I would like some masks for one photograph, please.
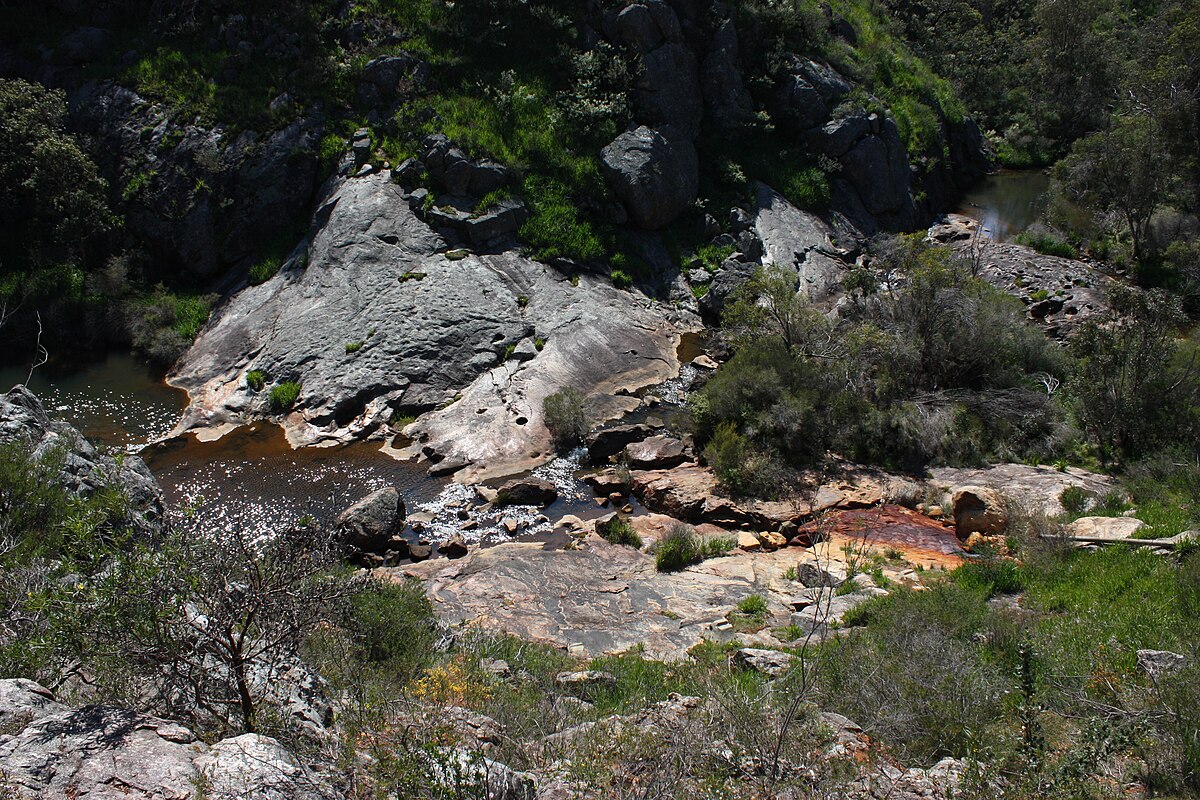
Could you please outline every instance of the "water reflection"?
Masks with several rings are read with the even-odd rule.
[[[965,195],[960,206],[956,211],[979,221],[985,237],[1002,242],[1008,241],[1037,222],[1045,207],[1051,179],[1043,171],[1029,170],[1015,171],[1002,171],[987,177]]]

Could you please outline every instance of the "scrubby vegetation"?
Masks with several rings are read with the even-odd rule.
[[[898,240],[875,260],[876,271],[847,314],[834,323],[808,306],[786,271],[765,269],[743,287],[725,312],[725,331],[737,352],[693,401],[693,411],[705,454],[729,489],[758,494],[779,486],[782,469],[812,462],[831,449],[862,461],[909,469],[933,462],[971,463],[990,459],[1053,458],[1068,436],[1067,415],[1046,389],[1045,381],[1065,379],[1070,365],[1064,352],[1025,324],[1018,305],[969,273],[969,266],[955,262],[947,253],[913,238]]]
[[[924,592],[897,587],[846,616],[847,631],[822,643],[803,639],[787,650],[798,659],[777,679],[733,666],[727,656],[738,644],[703,643],[687,661],[663,663],[633,652],[587,660],[513,637],[469,629],[444,639],[422,590],[412,583],[381,584],[346,574],[316,528],[258,542],[166,534],[154,544],[131,537],[120,492],[79,500],[59,487],[54,454],[37,461],[18,448],[0,458],[3,535],[22,546],[6,551],[0,591],[6,622],[0,629],[0,671],[69,687],[62,677],[86,673],[88,698],[170,713],[213,737],[254,729],[302,746],[306,736],[259,673],[304,661],[342,698],[337,731],[345,744],[373,756],[348,762],[341,774],[369,798],[404,789],[414,796],[437,783],[438,755],[464,735],[454,722],[466,710],[487,715],[505,731],[488,755],[518,769],[544,768],[548,758],[570,758],[574,771],[564,778],[607,795],[635,775],[650,786],[720,786],[732,798],[786,790],[797,777],[782,764],[807,765],[803,778],[832,793],[850,776],[812,755],[826,733],[815,709],[843,712],[903,763],[930,765],[946,755],[970,759],[963,795],[1022,799],[1035,790],[1054,797],[1102,796],[1111,779],[1164,796],[1192,796],[1197,790],[1196,643],[1200,630],[1200,556],[1184,553],[1172,557],[1121,547],[1090,553],[1061,548],[1018,520],[1008,540],[1017,561],[993,557],[926,579]],[[658,731],[612,727],[609,714],[640,715],[676,693],[700,697],[704,707]],[[1138,661],[1138,649],[1172,650],[1191,658],[1189,664],[1148,675]],[[529,743],[583,723],[595,724],[595,736],[563,741],[551,756]],[[750,594],[732,612],[743,626],[764,618],[768,607],[761,595]],[[586,668],[610,677],[583,683],[563,682],[560,674]],[[705,746],[718,740],[735,755],[713,758]],[[198,635],[208,644],[201,651],[189,644]]]
[[[585,397],[580,391],[572,387],[567,387],[547,396],[543,402],[543,413],[546,425],[553,437],[556,445],[560,450],[568,450],[578,445],[589,429],[585,412]]]

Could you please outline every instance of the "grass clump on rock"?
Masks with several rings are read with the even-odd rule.
[[[656,559],[656,568],[661,572],[669,572],[678,571],[709,558],[720,556],[733,548],[734,543],[730,537],[717,537],[706,539],[697,535],[691,526],[680,524],[672,528],[658,544],[655,551]]]
[[[245,378],[246,385],[254,392],[259,392],[265,387],[267,379],[266,373],[261,370],[252,370],[246,373]]]
[[[273,388],[270,393],[270,403],[272,408],[276,410],[285,410],[291,408],[295,403],[299,397],[301,386],[300,382],[287,381],[279,384]]]
[[[605,525],[598,525],[597,530],[603,538],[613,544],[626,545],[640,550],[643,545],[643,541],[628,520],[618,517]]]

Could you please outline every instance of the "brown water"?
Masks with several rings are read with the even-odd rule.
[[[155,370],[128,354],[111,354],[104,360],[66,370],[56,370],[50,365],[39,367],[28,381],[28,388],[36,394],[53,415],[69,422],[98,444],[125,452],[134,452],[149,441],[167,434],[177,422],[186,402],[186,394],[165,384]],[[14,386],[26,382],[29,367],[0,367],[0,392],[6,392]]]
[[[1040,170],[1009,170],[990,175],[966,194],[955,212],[978,220],[986,237],[1001,242],[1008,241],[1037,222],[1045,206],[1050,184],[1049,176]]]
[[[350,504],[377,489],[392,485],[402,493],[410,514],[418,513],[428,519],[423,537],[436,541],[459,532],[458,508],[475,502],[475,489],[427,475],[426,465],[396,460],[380,451],[380,442],[359,442],[336,447],[291,449],[279,427],[265,420],[241,427],[215,441],[203,442],[190,434],[167,439],[186,403],[186,394],[166,385],[158,373],[128,354],[112,354],[105,360],[68,371],[36,370],[29,384],[53,416],[69,421],[102,448],[142,456],[160,484],[176,525],[188,530],[209,533],[236,529],[254,537],[290,527],[307,516],[325,524]],[[606,512],[594,504],[591,490],[578,479],[585,453],[580,450],[535,469],[534,474],[554,482],[561,499],[543,512],[531,507],[512,507],[478,518],[479,527],[462,533],[470,540],[492,542],[513,537],[502,529],[502,518],[513,517],[522,524],[521,539],[550,536],[550,525],[543,516],[555,519],[568,513],[587,518]],[[655,389],[664,402],[642,413],[687,423],[686,396],[697,369],[686,364],[682,375]],[[0,368],[0,392],[26,381],[28,368]],[[680,344],[680,357],[686,362],[704,350],[700,337],[688,334]]]

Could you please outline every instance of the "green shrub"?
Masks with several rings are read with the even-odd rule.
[[[267,380],[267,376],[265,372],[261,370],[251,370],[246,373],[245,378],[246,385],[253,391],[258,392],[262,390],[266,384]]]
[[[295,403],[299,397],[301,390],[301,383],[288,381],[279,384],[272,388],[269,397],[271,406],[274,410],[281,411],[291,408]]]
[[[627,272],[618,269],[612,271],[611,276],[612,283],[619,289],[628,289],[632,284],[632,278]]]
[[[655,546],[656,569],[661,572],[679,571],[703,559],[701,540],[690,526],[681,524],[673,527]]]
[[[1043,254],[1072,259],[1078,259],[1078,251],[1075,246],[1045,231],[1025,231],[1014,237],[1013,241],[1017,243],[1031,248]]]
[[[585,413],[585,396],[579,391],[571,387],[567,387],[547,396],[543,401],[543,412],[545,423],[559,449],[569,449],[581,442],[588,429]]]
[[[260,285],[276,275],[280,269],[283,263],[283,258],[273,255],[267,257],[253,265],[250,269],[248,276],[248,280],[251,285]]]
[[[627,519],[618,517],[602,528],[600,532],[602,537],[613,544],[626,545],[640,550],[644,543]]]
[[[819,167],[810,167],[797,170],[787,175],[778,190],[794,205],[805,210],[819,212],[827,209],[831,201],[831,189],[827,175]]]
[[[738,601],[736,605],[737,611],[747,616],[761,619],[767,615],[769,608],[766,598],[758,594],[753,594],[745,597]]]
[[[344,345],[345,353],[348,354],[352,354],[358,352],[363,346],[365,342],[359,341],[352,342],[349,342]]]
[[[1027,581],[1020,567],[1012,560],[997,558],[986,558],[966,563],[956,569],[952,574],[955,581],[965,588],[983,591],[987,597],[1002,594],[1015,594],[1024,590]]]
[[[1069,515],[1076,516],[1083,514],[1096,501],[1095,494],[1079,486],[1072,485],[1062,490],[1059,500],[1064,509]]]
[[[389,672],[415,676],[431,659],[438,632],[431,605],[419,582],[410,580],[402,583],[387,583],[371,582],[368,588],[352,597],[351,628],[366,660],[371,664],[387,668]]]

